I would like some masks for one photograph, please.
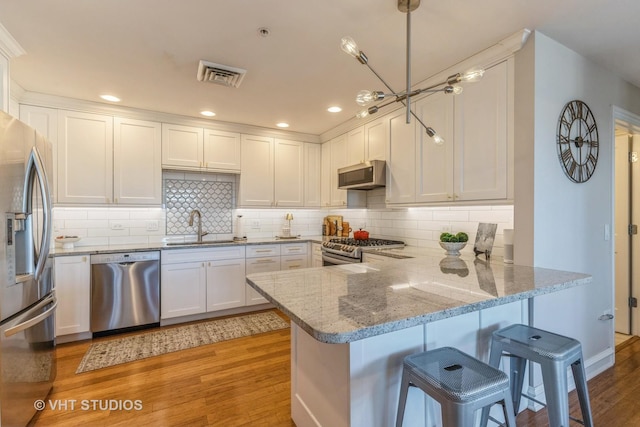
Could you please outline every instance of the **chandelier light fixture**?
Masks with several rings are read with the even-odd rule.
[[[354,58],[360,63],[367,66],[372,73],[379,79],[389,92],[362,90],[356,95],[356,104],[367,108],[359,112],[355,117],[362,118],[375,113],[381,108],[399,102],[406,106],[406,123],[409,124],[412,115],[424,127],[427,134],[437,144],[444,144],[444,139],[431,127],[426,125],[411,109],[411,98],[420,94],[442,92],[455,95],[461,93],[463,89],[458,83],[477,81],[483,77],[484,69],[473,69],[464,73],[457,73],[450,76],[444,81],[424,88],[412,90],[411,79],[411,12],[418,8],[421,0],[397,0],[398,10],[406,14],[406,89],[401,92],[394,91],[386,81],[372,68],[365,53],[359,49],[354,40],[347,36],[342,38],[341,43],[342,50]],[[382,102],[388,97],[394,97],[386,102]]]

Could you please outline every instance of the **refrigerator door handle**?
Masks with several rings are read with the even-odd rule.
[[[10,337],[35,325],[41,322],[52,315],[53,315],[57,307],[58,301],[53,292],[50,296],[44,299],[20,317],[19,321],[30,316],[33,312],[38,310],[52,302],[54,303],[52,307],[39,315],[10,328],[6,329],[4,333],[5,337]]]
[[[35,279],[39,280],[45,268],[45,264],[49,254],[49,248],[51,241],[51,198],[45,168],[40,155],[36,147],[32,147],[27,164],[24,183],[23,202],[23,210],[25,214],[30,215],[33,209],[32,205],[33,189],[37,178],[42,196],[43,226],[43,231],[40,244],[40,253],[36,250],[36,254],[37,260],[34,275]]]

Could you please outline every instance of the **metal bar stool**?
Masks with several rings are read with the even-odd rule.
[[[510,393],[508,376],[503,372],[488,365],[454,348],[445,347],[407,356],[404,360],[396,427],[402,427],[409,386],[416,386],[441,404],[444,427],[468,427],[474,425],[475,412],[479,409],[498,403],[502,405],[508,427],[515,427],[514,410]]]
[[[490,356],[490,365],[498,369],[502,355],[511,356],[511,390],[514,409],[517,413],[522,395],[542,405],[547,407],[550,426],[559,427],[568,427],[570,418],[568,400],[567,367],[571,367],[580,404],[583,420],[571,419],[589,427],[593,425],[585,372],[580,341],[525,325],[516,324],[493,332]],[[526,361],[538,363],[541,368],[546,399],[546,404],[538,401],[532,397],[522,393]],[[481,422],[481,426],[486,426],[489,411],[483,410]]]

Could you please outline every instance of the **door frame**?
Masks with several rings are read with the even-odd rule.
[[[611,129],[611,139],[612,143],[610,148],[611,152],[612,173],[611,186],[611,217],[613,221],[611,231],[613,237],[610,242],[611,247],[612,267],[611,274],[612,309],[612,313],[615,313],[616,272],[615,263],[615,212],[616,208],[615,199],[615,149],[616,129],[622,127],[628,129],[629,133],[640,134],[640,116],[618,107],[613,106],[613,122],[614,126]],[[632,309],[630,313],[631,319],[631,335],[640,335],[640,312],[635,313]],[[631,296],[635,295],[640,297],[640,284],[631,284]],[[615,333],[615,322],[611,322],[613,328]]]

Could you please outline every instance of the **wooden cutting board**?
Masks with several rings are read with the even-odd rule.
[[[336,236],[341,235],[343,226],[343,217],[336,215],[330,215],[324,218],[329,222],[328,235],[332,236]]]

